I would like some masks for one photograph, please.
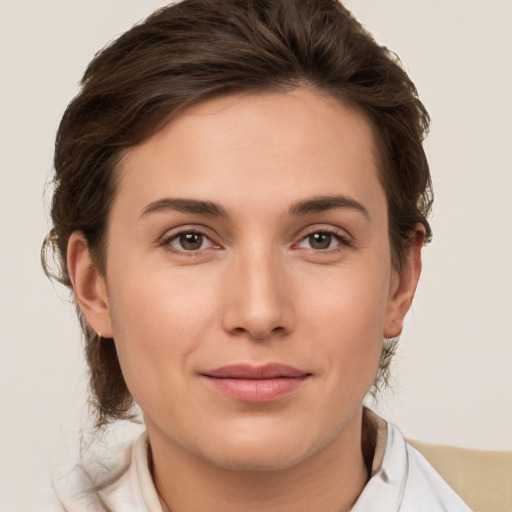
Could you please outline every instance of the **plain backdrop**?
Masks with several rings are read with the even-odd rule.
[[[434,121],[427,145],[436,194],[433,220],[434,242],[424,250],[424,272],[393,368],[393,389],[382,396],[376,410],[399,425],[406,436],[425,441],[484,449],[512,450],[512,204],[510,197],[512,186],[512,0],[351,0],[346,3],[381,43],[395,50],[418,87]],[[48,193],[45,200],[43,191],[51,171],[54,134],[67,103],[77,93],[77,84],[87,63],[98,49],[165,2],[154,0],[0,0],[0,124],[0,211],[1,217],[0,284],[0,511],[40,510],[34,497],[47,484],[49,468],[62,460],[76,458],[80,428],[85,424],[86,376],[78,327],[68,293],[44,278],[39,261],[40,244],[48,228]]]

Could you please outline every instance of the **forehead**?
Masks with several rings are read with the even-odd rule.
[[[142,204],[166,195],[212,200],[225,204],[228,208],[241,198],[240,204],[251,204],[253,199],[265,198],[261,205],[274,201],[281,203],[292,202],[307,196],[340,194],[354,196],[371,204],[383,194],[378,177],[374,141],[371,127],[365,116],[335,99],[304,88],[285,93],[259,94],[241,94],[217,97],[195,105],[182,112],[163,129],[141,145],[127,151],[119,165],[120,179],[118,197],[129,196],[131,204]]]

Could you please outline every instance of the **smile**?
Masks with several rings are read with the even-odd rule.
[[[287,365],[272,363],[261,366],[253,366],[244,364],[224,366],[201,374],[214,389],[229,397],[243,401],[257,403],[273,401],[284,396],[298,388],[312,375],[312,374]]]

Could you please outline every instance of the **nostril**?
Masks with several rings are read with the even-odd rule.
[[[237,327],[231,330],[231,333],[238,336],[241,336],[245,334],[254,339],[259,340],[264,340],[267,338],[275,336],[281,336],[287,333],[287,329],[283,326],[279,326],[269,329],[259,329],[255,328],[251,329],[242,327]]]

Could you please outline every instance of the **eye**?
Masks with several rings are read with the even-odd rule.
[[[178,252],[194,252],[213,247],[213,242],[205,235],[199,232],[193,231],[182,231],[165,240],[165,245]]]
[[[347,244],[346,240],[339,234],[327,231],[316,231],[307,235],[299,242],[298,247],[301,248],[312,249],[316,251],[323,251],[336,248],[338,246]]]

